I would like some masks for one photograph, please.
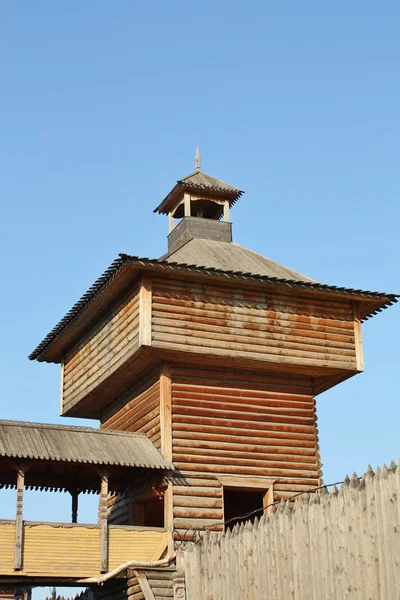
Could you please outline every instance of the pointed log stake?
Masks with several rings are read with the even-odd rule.
[[[100,552],[100,572],[103,573],[107,572],[108,564],[108,535],[107,512],[108,479],[107,475],[103,475],[101,479],[101,485],[99,503],[99,514],[100,536],[100,541],[101,545]]]
[[[22,554],[23,532],[23,502],[24,480],[24,473],[22,470],[18,470],[17,475],[17,492],[16,515],[15,538],[15,545],[14,568],[16,570],[21,570],[22,566]]]

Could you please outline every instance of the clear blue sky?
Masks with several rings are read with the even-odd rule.
[[[27,355],[120,252],[158,258],[166,249],[167,219],[151,212],[178,179],[193,170],[196,143],[201,149],[203,170],[247,191],[232,212],[235,241],[325,283],[400,293],[399,270],[400,37],[399,32],[400,6],[398,2],[218,2],[50,1],[3,1],[0,6],[0,52],[1,252],[3,259],[1,286],[1,418],[57,422],[67,422],[59,417],[59,366],[28,362]],[[400,311],[396,305],[364,324],[365,373],[318,397],[320,442],[325,482],[342,479],[344,475],[399,458],[398,344]],[[41,504],[28,501],[26,518],[60,518],[56,502],[39,497]],[[3,516],[14,515],[14,496],[1,492]],[[62,518],[70,518],[67,504]]]

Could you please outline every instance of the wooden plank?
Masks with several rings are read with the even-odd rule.
[[[160,378],[160,417],[161,439],[161,447],[163,456],[168,460],[172,460],[172,404],[171,381],[171,371],[168,365],[164,364],[161,369]]]
[[[152,283],[151,278],[147,275],[142,278],[139,291],[139,346],[145,345],[150,347],[152,344],[151,320],[152,316]]]
[[[191,198],[189,193],[185,192],[184,195],[184,216],[186,217],[190,217],[191,215]]]
[[[360,303],[355,301],[353,303],[354,327],[355,344],[356,352],[356,360],[357,370],[361,372],[364,371],[364,359],[362,339],[361,323],[360,314]]]
[[[16,510],[15,533],[14,563],[14,570],[22,570],[23,554],[23,504],[24,482],[24,471],[20,469],[17,472],[17,493]]]
[[[155,598],[147,579],[146,574],[142,571],[134,570],[134,573],[138,581],[140,588],[143,593],[145,600],[155,600]]]
[[[171,379],[171,370],[169,365],[165,364],[161,366],[160,379],[160,421],[161,443],[161,454],[168,460],[172,460],[173,449],[172,444],[172,402]],[[172,484],[170,481],[164,495],[164,524],[169,533],[168,544],[168,551],[172,552],[174,547],[173,538],[173,489]]]
[[[264,490],[274,485],[275,479],[264,477],[255,477],[233,476],[224,476],[222,477],[218,477],[218,479],[223,486],[228,488],[251,489],[264,489]]]
[[[63,413],[63,406],[64,386],[64,361],[61,362],[60,375],[60,415],[64,414]]]

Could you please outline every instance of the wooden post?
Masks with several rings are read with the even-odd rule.
[[[189,193],[185,193],[184,196],[184,217],[191,216],[191,206],[190,199],[191,201],[190,195]]]
[[[79,491],[77,490],[70,490],[70,493],[72,497],[72,523],[77,523],[78,509],[78,501]]]
[[[16,514],[15,537],[15,545],[14,568],[16,570],[21,570],[22,566],[22,554],[23,532],[23,503],[24,481],[24,473],[22,470],[18,470],[17,475],[17,493]]]
[[[63,398],[64,378],[64,360],[61,364],[60,379],[60,415],[64,414],[63,413]]]
[[[164,458],[168,460],[172,460],[172,405],[171,382],[171,375],[169,365],[163,365],[161,370],[160,381],[160,419],[161,441],[161,452]],[[164,524],[169,533],[168,538],[168,552],[170,553],[174,551],[173,528],[173,491],[172,482],[170,481],[164,495]]]
[[[224,204],[224,220],[225,222],[229,222],[230,216],[230,209],[229,202],[227,199]]]
[[[151,346],[152,336],[151,326],[152,310],[152,283],[151,278],[147,276],[143,276],[140,286],[139,297],[139,345]]]
[[[171,211],[168,215],[169,219],[169,232],[170,234],[173,230],[175,226],[174,218],[172,213]]]
[[[103,573],[107,572],[108,564],[108,534],[107,511],[108,482],[108,476],[104,475],[101,478],[101,484],[99,502],[99,515],[100,537],[100,572]]]
[[[356,367],[359,372],[364,370],[364,361],[362,341],[361,323],[360,314],[360,306],[359,302],[353,301],[353,307],[354,329],[355,342],[356,358]]]

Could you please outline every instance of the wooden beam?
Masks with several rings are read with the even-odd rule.
[[[151,589],[150,585],[146,576],[144,572],[140,571],[134,570],[134,574],[136,577],[138,581],[141,590],[144,596],[145,600],[155,600],[155,597]]]
[[[275,481],[275,479],[260,477],[250,477],[238,475],[233,476],[229,476],[218,477],[218,479],[223,486],[227,488],[240,488],[244,490],[266,489],[272,487]]]
[[[191,216],[191,198],[189,193],[185,193],[184,196],[184,216]]]
[[[170,234],[173,230],[175,226],[175,223],[174,218],[172,212],[169,212],[168,216],[169,218],[169,232]]]
[[[150,277],[146,275],[142,277],[139,293],[139,346],[145,345],[146,346],[151,346],[152,338],[151,324],[152,310],[152,282]]]
[[[354,327],[354,331],[356,351],[356,363],[357,371],[364,371],[364,360],[362,340],[361,322],[360,313],[360,302],[353,301],[353,309]]]
[[[165,459],[172,460],[172,406],[171,375],[169,365],[165,364],[161,367],[160,382],[160,418],[161,440],[161,452]],[[169,531],[168,542],[168,552],[173,552],[174,548],[173,533],[173,489],[172,482],[169,482],[164,495],[164,527]]]
[[[164,458],[168,460],[172,460],[172,403],[170,365],[164,364],[161,369],[160,380],[160,418],[161,440],[161,451]]]
[[[224,204],[224,220],[225,222],[229,222],[230,216],[230,211],[229,202],[227,199]]]
[[[100,495],[99,500],[99,515],[100,537],[100,572],[103,573],[107,572],[108,564],[108,534],[107,511],[108,482],[108,475],[103,475],[101,479]]]
[[[63,396],[64,376],[64,362],[63,360],[61,364],[60,381],[60,415],[63,415]]]
[[[14,567],[15,570],[22,570],[22,556],[23,534],[23,497],[25,478],[23,470],[17,470],[17,494],[16,513],[15,536],[15,544]]]
[[[78,511],[78,501],[79,491],[75,489],[76,490],[70,490],[70,493],[72,497],[72,516],[71,514],[72,519],[71,523],[77,523]]]

